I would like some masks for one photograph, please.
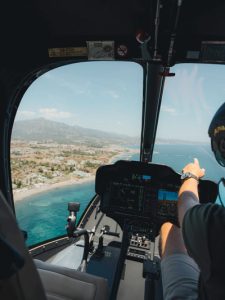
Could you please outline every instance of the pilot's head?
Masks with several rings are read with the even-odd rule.
[[[217,161],[221,166],[225,167],[225,103],[222,104],[222,105],[217,111],[212,120],[208,130],[208,133],[211,139],[211,147],[214,153],[215,157]]]

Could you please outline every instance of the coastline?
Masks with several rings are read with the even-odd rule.
[[[26,199],[27,197],[37,195],[43,192],[44,192],[61,188],[72,185],[84,184],[83,183],[94,181],[95,177],[93,174],[92,176],[84,178],[78,179],[70,179],[65,181],[61,181],[56,183],[48,184],[44,184],[40,186],[36,187],[32,187],[31,189],[22,190],[14,191],[13,194],[14,202],[22,201]]]
[[[26,198],[32,196],[40,194],[40,193],[61,188],[72,185],[76,185],[81,184],[88,182],[94,181],[95,179],[95,174],[92,175],[88,177],[82,178],[77,179],[77,178],[66,180],[55,183],[39,185],[40,186],[30,188],[13,191],[13,195],[14,201],[15,202],[26,200]],[[129,159],[133,154],[140,152],[135,149],[129,149],[129,152],[125,152],[117,154],[109,159],[108,164],[112,164],[119,159]]]

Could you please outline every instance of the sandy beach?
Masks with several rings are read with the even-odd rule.
[[[15,202],[23,200],[30,196],[36,195],[40,193],[60,188],[72,185],[81,184],[87,182],[93,181],[95,180],[95,176],[94,174],[90,176],[83,178],[76,178],[64,181],[56,182],[58,183],[44,184],[39,184],[39,185],[35,187],[27,188],[16,190],[13,191],[14,200]],[[129,152],[120,153],[112,157],[108,162],[108,164],[111,164],[120,159],[129,159],[133,154],[138,153],[138,151],[130,148]]]
[[[65,187],[71,185],[81,184],[87,182],[93,181],[95,178],[95,176],[93,175],[91,176],[86,178],[76,179],[71,179],[66,181],[62,181],[57,183],[49,184],[44,184],[37,187],[33,187],[30,189],[24,189],[18,190],[13,192],[15,202],[23,200],[27,197],[31,196],[36,195],[43,192],[60,188]]]

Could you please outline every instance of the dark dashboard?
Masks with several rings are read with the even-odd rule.
[[[176,213],[176,203],[178,195],[177,194],[178,187],[176,185],[172,186],[165,183],[161,184],[151,175],[131,173],[117,179],[113,179],[108,185],[107,190],[108,191],[107,196],[105,194],[103,205],[107,204],[114,212],[121,213],[126,215],[135,216],[139,216],[147,219],[155,217],[155,213],[159,216],[167,215],[173,217]]]
[[[134,161],[119,161],[114,164],[100,167],[97,171],[96,176],[96,193],[100,195],[101,199],[100,207],[101,211],[114,219],[123,227],[126,222],[134,222],[138,223],[143,222],[150,224],[158,224],[158,226],[167,221],[171,222],[178,225],[177,212],[178,191],[181,184],[180,174],[176,173],[173,169],[165,165],[138,162]],[[199,197],[201,203],[210,202],[214,202],[217,195],[217,186],[214,182],[207,180],[200,180],[199,187]]]

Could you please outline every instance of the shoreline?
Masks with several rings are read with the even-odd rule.
[[[44,184],[40,186],[31,188],[31,189],[15,191],[13,193],[14,202],[17,202],[22,201],[27,199],[25,198],[36,195],[49,191],[57,189],[66,187],[67,186],[83,184],[84,183],[93,181],[95,178],[94,174],[93,176],[92,174],[90,177],[78,179],[70,179],[65,181],[61,181],[56,183],[48,184]]]
[[[55,183],[47,184],[45,184],[35,187],[13,191],[13,198],[15,203],[19,201],[22,201],[27,199],[25,198],[32,196],[37,195],[41,193],[61,188],[68,186],[82,184],[88,182],[94,181],[95,179],[95,174],[92,175],[88,177],[77,179],[78,178],[66,180]],[[117,154],[109,159],[108,164],[113,164],[119,158],[124,159],[123,155],[124,156],[128,158],[134,154],[140,152],[135,149],[130,149],[130,151]]]

